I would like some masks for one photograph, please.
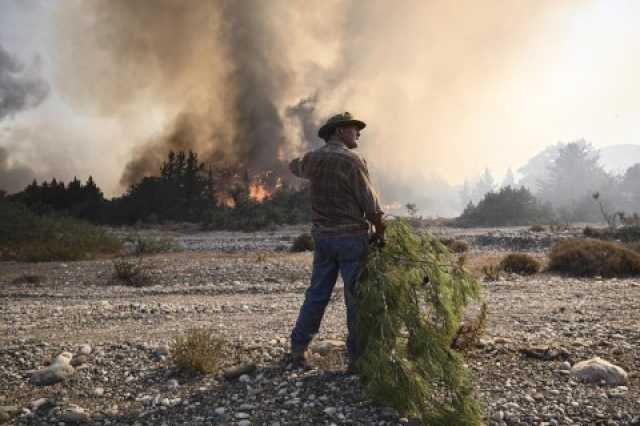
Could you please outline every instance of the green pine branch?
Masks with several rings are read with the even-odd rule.
[[[357,330],[359,356],[356,367],[365,389],[374,400],[392,407],[404,415],[420,418],[424,425],[482,425],[481,409],[473,394],[473,386],[464,368],[462,356],[451,347],[468,303],[480,298],[480,285],[449,253],[445,246],[428,234],[416,234],[405,221],[398,220],[390,223],[385,233],[386,245],[382,248],[372,246],[359,284]]]

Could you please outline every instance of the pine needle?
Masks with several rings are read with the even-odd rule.
[[[394,408],[404,415],[418,418],[424,425],[482,425],[482,413],[473,395],[473,387],[464,368],[462,356],[451,347],[468,303],[480,298],[480,284],[462,268],[462,262],[455,262],[443,244],[429,235],[415,233],[405,221],[397,220],[389,224],[385,233],[386,244],[382,248],[371,246],[366,265],[359,284],[357,329],[359,357],[356,366],[365,390],[374,400]]]

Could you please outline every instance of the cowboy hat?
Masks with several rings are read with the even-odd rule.
[[[343,112],[345,113],[335,115],[329,118],[326,123],[321,126],[318,131],[318,136],[323,139],[326,140],[333,129],[343,126],[354,125],[360,130],[366,127],[366,123],[362,121],[353,118],[353,116],[348,112]]]

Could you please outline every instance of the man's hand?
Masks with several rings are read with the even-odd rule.
[[[379,247],[383,247],[385,243],[384,237],[384,233],[386,228],[386,222],[382,219],[382,215],[379,215],[373,223],[375,230],[374,234],[371,240],[372,242],[376,243]]]
[[[301,168],[301,160],[300,158],[296,158],[289,163],[289,169],[291,173],[298,177],[301,177],[302,173]]]

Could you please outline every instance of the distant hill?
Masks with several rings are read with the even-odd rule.
[[[604,147],[599,150],[600,154],[600,164],[609,172],[617,174],[622,174],[632,165],[640,162],[640,145],[632,144],[624,144],[622,145],[615,145]]]

